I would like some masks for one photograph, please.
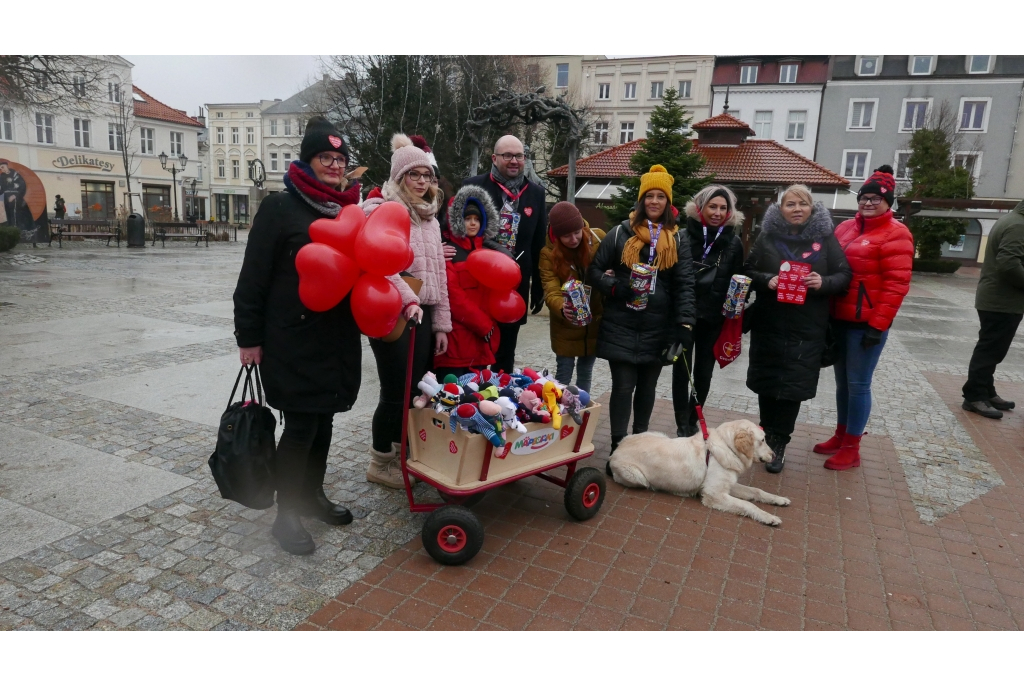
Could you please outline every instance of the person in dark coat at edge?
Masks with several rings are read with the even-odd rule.
[[[612,385],[609,407],[612,452],[626,435],[632,404],[633,434],[647,432],[656,396],[656,385],[663,366],[672,362],[665,357],[667,349],[678,341],[686,351],[692,344],[696,311],[689,241],[678,235],[672,200],[673,177],[660,165],[654,165],[647,174],[642,175],[637,204],[629,218],[613,229],[600,244],[588,270],[590,282],[603,294],[603,315],[597,339],[597,356],[610,362]],[[630,275],[636,264],[652,265],[657,272],[646,305],[641,311],[629,307],[633,297]]]
[[[688,237],[694,266],[695,292],[697,318],[694,328],[694,343],[691,350],[677,360],[673,368],[672,391],[674,413],[679,437],[689,437],[696,434],[698,419],[695,406],[691,402],[686,364],[690,364],[698,402],[703,405],[708,396],[715,363],[714,347],[724,323],[722,309],[732,276],[743,272],[744,247],[734,228],[742,226],[744,215],[736,209],[736,195],[726,186],[712,184],[701,189],[685,207],[686,222],[684,236]]]
[[[344,173],[349,154],[341,133],[327,120],[318,116],[309,121],[300,149],[300,161],[293,162],[285,176],[286,191],[271,194],[263,200],[253,221],[234,297],[235,334],[242,364],[259,364],[268,404],[284,413],[284,431],[277,448],[276,464],[277,516],[271,531],[283,549],[292,554],[310,554],[316,549],[312,538],[303,526],[299,516],[313,517],[330,525],[343,525],[353,521],[350,511],[328,500],[323,488],[334,413],[348,411],[356,401],[361,379],[361,342],[348,297],[327,312],[314,312],[305,307],[298,296],[299,278],[294,259],[300,248],[311,242],[308,229],[315,219],[336,217],[344,206],[359,203],[359,183],[346,187]]]
[[[55,198],[54,209],[55,219],[59,220],[63,220],[65,216],[66,212],[66,204],[64,200],[58,193]]]
[[[539,255],[545,244],[547,223],[546,190],[525,178],[525,157],[523,144],[516,136],[506,135],[495,142],[491,172],[465,179],[462,184],[480,186],[487,191],[499,212],[499,223],[496,241],[512,255],[519,265],[523,278],[517,290],[527,303],[531,303],[530,312],[536,315],[544,305],[543,288],[539,273]],[[498,324],[501,340],[492,369],[511,372],[514,366],[519,327],[527,322],[525,313],[522,319],[512,324]],[[446,258],[452,254],[450,246],[446,252]]]
[[[758,396],[760,423],[775,457],[765,468],[772,473],[780,473],[784,466],[786,445],[790,442],[802,401],[815,397],[828,328],[830,297],[844,291],[851,284],[852,272],[843,251],[836,239],[830,214],[823,204],[813,202],[809,188],[794,184],[785,190],[777,203],[769,206],[762,222],[762,228],[744,264],[745,274],[752,279],[751,288],[756,294],[756,301],[748,312],[751,328],[750,351],[746,386]],[[802,280],[807,289],[805,304],[777,302],[778,275],[784,262],[810,262],[812,271]]]

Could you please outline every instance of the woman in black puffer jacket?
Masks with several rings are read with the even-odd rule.
[[[361,340],[347,297],[329,311],[315,312],[306,308],[298,296],[299,278],[295,262],[297,252],[311,241],[308,228],[317,219],[337,216],[344,205],[359,203],[359,185],[345,187],[344,173],[348,155],[342,136],[327,119],[315,118],[309,121],[300,149],[300,161],[293,162],[285,176],[286,191],[270,194],[261,204],[252,225],[234,296],[235,334],[242,364],[259,364],[268,404],[284,413],[284,430],[276,451],[277,516],[272,532],[284,550],[293,554],[310,554],[316,549],[312,538],[302,525],[300,515],[315,518],[334,526],[352,522],[351,512],[327,499],[323,488],[334,413],[348,411],[356,401],[361,379]]]
[[[698,402],[703,405],[708,396],[715,363],[714,348],[724,321],[722,310],[732,275],[743,273],[744,248],[740,239],[733,230],[742,225],[744,215],[736,209],[736,196],[727,186],[709,185],[697,192],[685,208],[686,221],[684,235],[688,237],[694,266],[696,317],[693,348],[677,360],[673,368],[672,396],[678,437],[688,437],[696,434],[698,419],[695,406],[691,404],[686,364],[690,364]]]
[[[612,388],[609,412],[613,451],[626,434],[632,405],[634,434],[647,431],[655,399],[657,381],[663,367],[667,348],[679,341],[688,350],[693,340],[692,327],[695,321],[692,265],[688,240],[680,239],[671,205],[673,177],[659,164],[642,176],[637,205],[631,217],[612,230],[601,243],[588,270],[589,279],[604,296],[604,311],[598,335],[596,351],[598,357],[608,360],[612,376]],[[638,311],[627,306],[632,297],[630,277],[633,266],[638,263],[654,266],[656,278],[645,308]]]
[[[805,185],[787,187],[778,203],[768,207],[759,234],[744,265],[746,275],[752,279],[751,287],[756,294],[756,303],[749,312],[751,329],[750,352],[746,386],[758,395],[760,422],[776,458],[765,466],[769,472],[778,473],[783,469],[786,446],[790,440],[802,401],[815,398],[829,317],[829,298],[845,290],[851,281],[852,273],[843,251],[834,235],[832,218],[822,203],[813,203],[810,191]],[[785,261],[811,263],[812,271],[802,279],[807,289],[805,304],[778,302],[777,293],[780,268]]]

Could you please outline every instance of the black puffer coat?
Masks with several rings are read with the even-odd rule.
[[[700,287],[696,267],[694,271],[697,318],[717,322],[723,321],[722,308],[732,276],[743,273],[744,249],[740,239],[735,233],[735,227],[742,225],[743,213],[734,212],[727,221],[722,233],[715,241],[716,229],[708,227],[708,240],[715,240],[708,255],[703,261],[704,264],[717,265],[715,278],[710,287]],[[694,203],[690,200],[685,207],[686,221],[686,234],[689,238],[692,259],[696,262],[701,261],[704,249],[704,232],[703,225]]]
[[[747,387],[759,395],[796,401],[815,398],[829,315],[829,297],[845,290],[851,281],[852,273],[844,254],[833,233],[833,224],[828,210],[820,203],[815,203],[812,214],[798,235],[789,236],[789,227],[775,203],[767,209],[759,234],[744,265],[746,275],[752,279],[752,288],[757,294],[756,303],[748,314],[752,317]],[[777,291],[768,288],[768,282],[779,273],[779,267],[784,260],[811,262],[813,271],[822,275],[822,287],[817,290],[809,290],[804,305],[777,302]]]
[[[361,347],[360,332],[353,318],[348,297],[327,312],[314,312],[306,308],[299,299],[295,256],[301,247],[311,242],[308,229],[312,222],[322,216],[290,190],[272,194],[262,201],[253,222],[234,296],[235,334],[239,347],[263,346],[263,355],[260,367],[268,404],[283,411],[333,413],[349,410],[356,400],[361,380]]]
[[[634,234],[627,220],[612,230],[601,243],[588,270],[589,281],[603,294],[603,315],[598,335],[596,352],[597,356],[610,361],[624,361],[640,364],[663,363],[662,353],[676,338],[676,332],[681,324],[695,324],[695,308],[693,286],[693,272],[689,241],[676,234],[677,262],[673,267],[658,272],[654,293],[650,295],[646,310],[634,311],[625,305],[630,294],[629,279],[631,269],[622,263],[622,254],[626,243]],[[646,263],[650,253],[650,245],[645,245],[638,254],[642,262]],[[616,274],[613,278],[603,273],[612,268]]]

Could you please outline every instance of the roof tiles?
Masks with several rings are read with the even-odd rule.
[[[159,120],[182,125],[206,128],[203,124],[196,119],[187,115],[184,111],[176,110],[157,100],[133,84],[133,92],[143,100],[135,99],[133,105],[135,117]]]

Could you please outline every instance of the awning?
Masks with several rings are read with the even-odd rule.
[[[591,182],[587,181],[575,192],[575,199],[580,200],[608,200],[619,191],[624,186],[615,184],[610,181],[606,182]]]

